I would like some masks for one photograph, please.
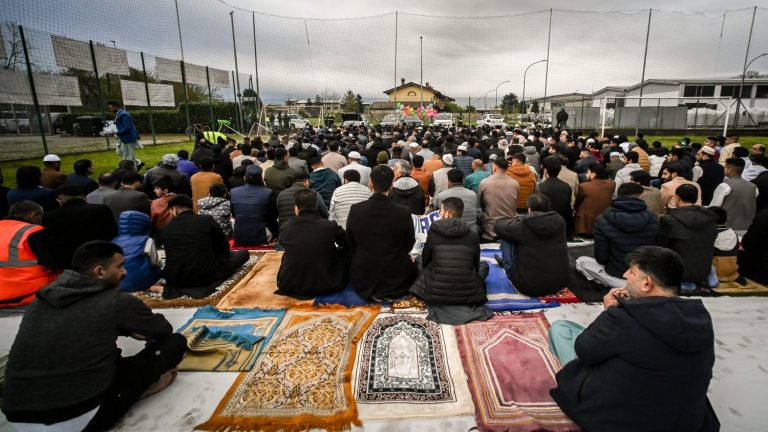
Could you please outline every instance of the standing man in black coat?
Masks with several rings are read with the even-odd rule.
[[[168,201],[168,208],[173,218],[162,229],[159,236],[166,250],[166,264],[162,272],[166,284],[162,296],[167,299],[188,295],[193,298],[202,298],[212,293],[218,285],[229,277],[249,259],[249,253],[245,250],[230,252],[228,241],[221,228],[211,216],[194,214],[192,210],[192,201],[189,196],[180,194]]]
[[[118,233],[117,225],[110,210],[107,206],[99,204],[88,204],[85,200],[83,185],[68,183],[59,187],[56,192],[56,199],[62,206],[43,214],[42,222],[48,239],[48,244],[53,254],[57,269],[70,269],[73,256],[78,247],[90,241],[98,240],[111,241]]]
[[[294,205],[295,217],[284,223],[280,229],[279,242],[285,250],[277,277],[278,294],[304,299],[308,299],[343,290],[347,282],[347,270],[344,252],[347,245],[346,233],[336,222],[330,221],[318,214],[318,194],[312,189],[304,188],[294,193]]]
[[[406,295],[417,274],[417,268],[409,254],[415,242],[415,234],[410,211],[405,207],[392,203],[387,197],[393,183],[394,175],[392,169],[385,165],[378,165],[371,170],[369,186],[374,193],[368,200],[355,204],[351,207],[347,221],[347,232],[352,256],[350,272],[350,279],[354,288],[363,299],[375,301],[383,301],[401,298]]]
[[[628,255],[629,270],[623,276],[628,280],[626,289],[613,288],[604,298],[604,311],[585,329],[570,321],[556,321],[550,329],[549,346],[565,366],[556,375],[557,387],[549,393],[568,417],[584,430],[601,431],[646,432],[651,431],[702,432],[719,431],[720,424],[706,397],[715,359],[714,350],[714,333],[711,318],[701,300],[679,299],[679,288],[683,278],[683,263],[679,255],[667,249],[653,246],[645,246]]]

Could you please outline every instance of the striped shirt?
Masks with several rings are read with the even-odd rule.
[[[352,205],[367,200],[372,194],[368,187],[356,182],[350,182],[338,187],[334,192],[331,201],[329,212],[329,219],[337,222],[342,228],[346,229],[347,218]]]

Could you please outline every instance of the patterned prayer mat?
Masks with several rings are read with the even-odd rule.
[[[178,331],[188,338],[188,351],[178,367],[180,370],[191,371],[235,372],[251,370],[259,354],[268,342],[284,315],[284,310],[261,311],[253,309],[235,309],[230,312],[220,311],[209,305],[198,310]]]
[[[350,283],[345,288],[345,289],[339,292],[321,296],[314,299],[314,306],[333,305],[340,305],[350,307],[362,306],[365,305],[372,304],[359,296]]]
[[[229,278],[219,285],[216,289],[210,296],[200,299],[194,299],[188,296],[184,296],[174,299],[163,299],[161,293],[155,293],[147,291],[142,291],[133,293],[134,296],[142,300],[146,306],[153,309],[168,308],[195,308],[215,304],[241,281],[257,264],[264,254],[264,252],[251,251],[250,255],[250,259],[242,266]]]
[[[572,291],[565,287],[564,289],[552,295],[539,297],[540,300],[544,302],[555,302],[562,303],[580,303],[581,301]]]
[[[380,313],[366,332],[358,348],[357,362],[353,374],[353,388],[360,420],[392,420],[406,418],[444,417],[474,414],[474,408],[462,367],[453,327],[425,320],[426,314],[419,312],[401,312],[395,313]]]
[[[747,285],[741,285],[736,282],[721,282],[718,287],[713,290],[718,293],[729,296],[768,296],[768,286],[760,284],[747,278]]]
[[[537,309],[550,308],[559,306],[558,302],[544,302],[536,298],[531,298],[518,293],[507,276],[505,271],[495,260],[494,255],[502,256],[500,249],[481,249],[481,259],[489,264],[489,273],[486,279],[486,284],[487,300],[486,307],[493,311],[519,311]]]
[[[542,312],[497,316],[485,322],[475,322],[456,327],[458,345],[476,409],[475,415],[480,431],[509,432],[545,430],[559,432],[579,430],[550,397],[549,390],[556,386],[555,374],[560,368],[559,359],[549,351],[547,336],[549,324]]]
[[[427,306],[424,301],[414,296],[411,296],[404,299],[399,300],[391,303],[390,308],[392,311],[415,308],[415,309],[426,310]]]
[[[236,308],[282,309],[300,305],[312,305],[313,300],[300,300],[290,297],[275,294],[277,287],[276,281],[282,258],[282,252],[269,252],[264,255],[257,265],[253,267],[249,273],[220,300],[216,307],[225,310]]]
[[[271,432],[297,432],[317,428],[332,432],[348,430],[353,425],[361,426],[351,388],[351,372],[354,364],[357,342],[374,319],[379,310],[377,306],[352,308],[337,307],[327,308],[300,307],[287,311],[279,327],[249,373],[241,373],[220,403],[209,421],[195,428],[210,431],[238,431],[255,430]]]

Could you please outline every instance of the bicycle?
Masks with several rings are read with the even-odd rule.
[[[196,135],[197,133],[201,133],[205,132],[210,131],[210,127],[206,125],[200,124],[194,124],[194,122],[191,126],[187,127],[185,131],[186,135]]]

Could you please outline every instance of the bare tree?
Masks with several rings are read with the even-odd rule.
[[[23,54],[23,49],[18,26],[13,23],[6,23],[4,26],[4,33],[11,36],[6,46],[10,46],[10,50],[6,50],[6,58],[0,60],[0,69],[5,70],[16,70],[24,63]]]

